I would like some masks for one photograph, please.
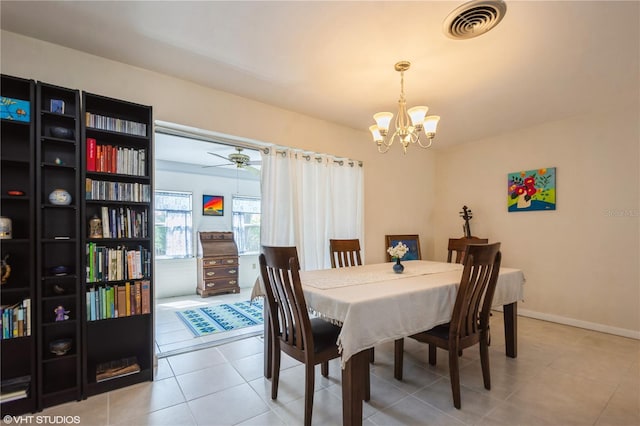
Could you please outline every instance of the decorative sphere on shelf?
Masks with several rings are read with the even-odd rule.
[[[72,202],[72,198],[69,192],[63,189],[56,189],[49,194],[49,200],[52,204],[57,205],[68,205]]]

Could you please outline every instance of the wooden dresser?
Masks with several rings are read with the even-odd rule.
[[[202,257],[198,257],[197,261],[198,272],[197,293],[203,297],[223,293],[237,293],[240,291],[238,278],[239,275],[238,270],[238,251],[233,236],[233,232],[199,232],[199,239],[202,249]]]

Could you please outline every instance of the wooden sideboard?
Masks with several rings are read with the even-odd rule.
[[[238,278],[239,274],[238,250],[234,240],[232,232],[199,232],[199,241],[202,248],[202,257],[198,257],[197,261],[198,273],[198,279],[196,291],[202,297],[223,293],[237,293],[240,291]]]

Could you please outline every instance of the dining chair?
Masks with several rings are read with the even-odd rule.
[[[268,326],[271,339],[271,376],[272,380],[271,399],[277,399],[281,353],[281,350],[298,361],[305,364],[305,402],[304,425],[311,425],[314,392],[315,372],[315,365],[321,364],[321,375],[328,377],[328,361],[340,357],[337,342],[341,330],[339,326],[319,318],[310,318],[303,292],[300,278],[297,251],[295,247],[281,247],[263,246],[259,259],[261,275],[265,289],[269,322]],[[365,387],[365,400],[369,400],[370,394],[369,381],[367,373]]]
[[[330,239],[330,246],[331,266],[332,268],[357,266],[362,265],[360,250],[361,251],[359,239]]]
[[[330,250],[331,264],[332,268],[358,266],[362,265],[360,250],[361,251],[359,239],[330,239]],[[370,363],[375,363],[375,349],[371,347],[370,354]]]
[[[459,368],[458,359],[462,350],[479,343],[481,364],[484,386],[488,391],[491,387],[488,346],[489,340],[489,316],[499,272],[501,260],[500,243],[479,245],[467,245],[465,253],[464,267],[450,322],[410,336],[409,337],[429,345],[429,364],[435,365],[437,348],[441,348],[449,351],[449,369],[454,405],[458,410],[461,406]],[[394,373],[397,379],[402,380],[403,356],[404,339],[397,339],[395,345]]]
[[[453,258],[453,254],[455,251],[455,263],[462,263],[463,261],[465,250],[467,245],[472,244],[487,244],[489,239],[475,237],[471,236],[473,237],[450,238],[448,242],[448,251],[447,262],[451,263]]]

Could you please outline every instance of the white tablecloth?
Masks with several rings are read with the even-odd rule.
[[[337,343],[341,351],[343,365],[354,354],[381,343],[410,335],[449,321],[455,300],[463,266],[455,264],[425,261],[406,261],[404,274],[395,274],[392,270],[392,263],[373,264],[356,267],[301,272],[301,279],[308,307],[321,316],[342,323],[342,330]],[[521,270],[501,267],[493,305],[498,306],[523,300],[525,279]],[[254,288],[254,295],[262,292]]]

